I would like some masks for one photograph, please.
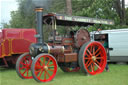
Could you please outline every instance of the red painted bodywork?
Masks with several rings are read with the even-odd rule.
[[[0,32],[0,58],[8,57],[12,57],[13,54],[21,54],[29,51],[29,47],[31,43],[36,43],[36,38],[34,36],[36,33],[35,29],[2,29]]]

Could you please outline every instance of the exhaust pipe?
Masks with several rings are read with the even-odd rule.
[[[43,17],[42,18],[43,14],[43,8],[39,7],[38,7],[35,9],[36,13],[36,25],[37,35],[35,36],[37,39],[37,43],[44,44],[43,30],[43,21],[42,23]]]

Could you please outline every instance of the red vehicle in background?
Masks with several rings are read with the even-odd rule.
[[[36,38],[34,36],[36,33],[35,29],[4,29],[0,30],[0,66],[8,67],[14,65],[15,65],[17,59],[19,55],[23,54],[24,53],[29,51],[29,47],[31,43],[36,43]]]

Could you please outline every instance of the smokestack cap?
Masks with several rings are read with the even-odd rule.
[[[43,10],[44,9],[40,7],[36,7],[35,10],[37,12],[42,12]]]

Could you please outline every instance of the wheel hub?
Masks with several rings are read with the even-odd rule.
[[[96,60],[96,56],[92,56],[92,60],[95,61]]]
[[[44,66],[44,70],[47,71],[48,70],[48,66]]]
[[[26,65],[26,68],[29,69],[30,69],[30,65]]]

